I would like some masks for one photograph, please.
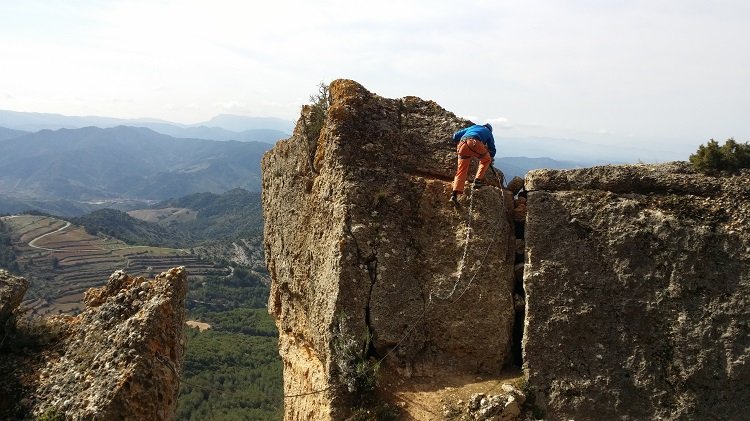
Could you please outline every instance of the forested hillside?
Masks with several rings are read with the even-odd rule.
[[[272,420],[281,418],[282,398],[282,369],[277,347],[277,330],[266,309],[268,289],[256,274],[236,266],[231,277],[212,277],[202,285],[195,287],[188,293],[188,317],[209,324],[211,328],[203,332],[193,329],[188,331],[185,365],[177,416],[181,420]]]
[[[198,193],[176,199],[170,199],[153,206],[152,209],[157,209],[170,207],[177,208],[187,208],[198,212],[195,220],[179,224],[169,224],[173,227],[185,231],[190,232],[194,239],[201,241],[240,238],[244,238],[261,234],[263,225],[261,203],[261,194],[238,188],[221,194],[207,193]]]
[[[0,268],[8,270],[12,272],[18,273],[18,266],[15,259],[15,252],[12,246],[11,237],[11,229],[0,220]]]
[[[146,209],[131,211],[127,213],[112,209],[101,209],[79,217],[68,219],[75,224],[84,226],[91,235],[99,233],[117,238],[133,245],[143,245],[186,248],[191,248],[203,243],[224,240],[233,241],[237,239],[255,237],[262,234],[262,212],[260,206],[260,193],[253,193],[243,189],[234,189],[222,194],[200,193],[165,201]],[[182,215],[181,219],[168,217],[178,213]],[[169,212],[161,212],[167,208]]]

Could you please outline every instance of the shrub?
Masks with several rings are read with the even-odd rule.
[[[333,352],[338,371],[340,381],[354,397],[358,399],[360,404],[366,404],[377,386],[377,375],[380,363],[368,357],[368,352],[372,339],[371,334],[367,328],[361,340],[357,339],[346,325],[347,317],[343,313],[338,316],[338,322],[334,329]]]
[[[704,172],[711,172],[722,171],[735,172],[742,168],[750,168],[750,144],[746,143],[738,143],[732,137],[726,141],[724,145],[720,146],[718,142],[712,139],[705,145],[700,145],[695,154],[690,155],[689,159],[692,165],[698,170]]]
[[[326,118],[330,103],[329,90],[329,86],[322,81],[318,86],[318,92],[309,98],[311,102],[309,115],[307,119],[303,119],[305,134],[309,142],[315,142],[319,137]]]

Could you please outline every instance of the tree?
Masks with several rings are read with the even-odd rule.
[[[311,104],[303,106],[302,117],[302,121],[307,149],[308,160],[308,164],[311,174],[317,174],[315,167],[315,154],[317,150],[317,143],[326,120],[330,103],[329,86],[323,82],[319,82],[317,94],[311,95],[310,98]]]

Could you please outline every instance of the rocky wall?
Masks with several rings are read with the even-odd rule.
[[[500,190],[489,186],[463,198],[458,208],[448,203],[456,154],[448,142],[454,131],[469,124],[432,102],[413,97],[385,99],[348,80],[337,80],[330,84],[331,103],[320,137],[309,136],[308,108],[304,110],[291,139],[279,142],[262,161],[266,259],[272,281],[269,309],[280,330],[280,351],[284,364],[285,419],[343,419],[349,408],[339,345],[351,338],[370,361],[383,360],[382,369],[402,376],[431,375],[437,371],[478,372],[499,372],[509,355],[513,317],[513,237]]]
[[[602,420],[610,419],[746,419],[750,381],[750,173],[717,177],[694,173],[686,163],[639,165],[561,171],[537,170],[527,177],[528,213],[526,228],[527,265],[525,272],[527,307],[523,347],[525,367],[538,404],[550,419]]]

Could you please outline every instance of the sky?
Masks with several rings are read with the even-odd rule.
[[[602,145],[629,145],[661,151],[670,159],[683,159],[708,139],[750,141],[750,2],[743,0],[571,0],[549,1],[334,0],[212,1],[1,0],[0,5],[0,109],[127,118],[156,118],[183,123],[197,123],[223,113],[294,120],[319,83],[339,78],[354,79],[371,91],[391,99],[412,95],[431,100],[457,115],[494,125],[496,138],[536,136],[575,139]]]

